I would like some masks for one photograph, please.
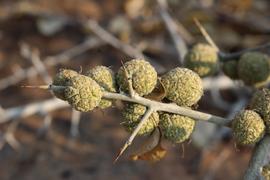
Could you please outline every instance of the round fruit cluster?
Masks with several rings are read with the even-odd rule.
[[[237,114],[232,122],[233,135],[238,143],[244,145],[254,144],[261,140],[264,135],[266,134],[270,134],[270,91],[267,89],[263,89],[257,91],[252,98],[250,103],[249,106],[249,110],[244,110]]]
[[[121,93],[129,93],[129,82],[131,82],[132,88],[138,96],[145,96],[150,94],[157,86],[158,76],[156,71],[150,63],[141,59],[135,59],[125,63],[118,71],[115,75],[112,70],[104,66],[98,66],[87,71],[85,75],[80,74],[72,70],[62,69],[55,77],[52,84],[58,88],[53,88],[53,91],[56,97],[66,101],[75,109],[79,111],[85,112],[93,110],[95,107],[106,108],[112,106],[113,100],[103,98],[104,92]],[[203,94],[203,88],[201,79],[197,73],[189,69],[177,67],[160,77],[160,81],[165,92],[165,97],[164,101],[174,103],[189,108],[197,103]],[[165,138],[175,143],[181,143],[189,138],[194,129],[195,121],[187,117],[175,114],[160,112],[153,112],[139,131],[137,135],[148,135],[153,132],[155,128],[159,126]],[[127,103],[123,111],[124,121],[121,123],[128,132],[132,132],[137,126],[146,112],[148,108],[140,104]]]
[[[269,56],[263,53],[257,52],[247,52],[242,55],[239,60],[230,60],[226,62],[223,63],[222,68],[224,74],[234,80],[242,80],[246,85],[251,86],[258,88],[265,86],[270,80],[270,61]]]

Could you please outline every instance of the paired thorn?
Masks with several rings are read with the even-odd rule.
[[[51,89],[51,85],[41,85],[37,86],[27,85],[23,85],[19,87],[23,88],[27,88],[40,89],[48,90]]]

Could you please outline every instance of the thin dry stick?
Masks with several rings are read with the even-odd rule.
[[[193,19],[196,25],[199,29],[202,34],[208,43],[218,52],[220,51],[218,47],[212,39],[205,29],[201,24],[197,18],[195,18]]]
[[[140,122],[136,127],[128,139],[120,150],[120,151],[114,161],[115,164],[119,158],[124,152],[128,147],[129,146],[131,145],[136,136],[143,125],[148,121],[150,116],[154,111],[155,110],[150,107],[146,112],[140,121]]]
[[[85,52],[90,49],[95,48],[102,45],[103,44],[105,44],[99,40],[95,38],[88,38],[87,40],[80,44],[74,47],[54,56],[49,56],[45,58],[43,62],[47,66],[54,66],[58,64],[64,63],[69,60]],[[17,71],[13,74],[0,80],[0,90],[2,90],[12,85],[16,84],[25,79],[28,78],[36,76],[38,73],[35,68],[36,67],[31,67],[23,70]]]
[[[186,44],[182,38],[178,35],[177,30],[178,29],[177,25],[174,21],[173,19],[169,14],[167,10],[167,1],[165,0],[157,0],[158,3],[160,8],[160,13],[163,20],[170,34],[175,46],[177,50],[178,55],[178,59],[181,65],[182,63],[183,65],[183,60],[186,53],[187,53],[187,49]]]
[[[81,114],[80,112],[75,110],[76,109],[72,109],[71,125],[70,132],[71,136],[73,137],[77,137],[79,134],[79,126]]]
[[[45,82],[45,83],[49,83],[48,84],[52,82],[52,79],[49,74],[43,62],[41,61],[39,51],[37,49],[31,50],[29,46],[27,44],[23,43],[21,46],[21,52],[22,56],[30,60],[31,60],[32,63]]]
[[[19,123],[19,121],[15,121],[11,123],[8,128],[6,132],[5,133],[4,137],[4,141],[8,144],[14,149],[16,150],[19,149],[20,145],[20,144],[16,139],[14,135],[14,133],[16,130]]]
[[[269,152],[270,148],[270,137],[269,135],[265,135],[265,136],[256,146],[253,152],[251,159],[249,163],[248,169],[246,171],[244,178],[246,180],[256,180],[260,175],[260,170],[264,164],[264,160],[265,160]]]
[[[101,39],[105,42],[109,44],[115,48],[123,52],[129,56],[135,58],[143,58],[149,61],[161,72],[165,72],[166,69],[161,65],[155,61],[154,61],[147,57],[138,49],[128,44],[126,44],[121,41],[115,37],[110,33],[100,26],[96,21],[92,20],[89,20],[84,23],[86,29],[89,29],[94,33]]]

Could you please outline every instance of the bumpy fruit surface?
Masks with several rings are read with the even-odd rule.
[[[180,106],[191,106],[197,103],[201,97],[203,93],[203,87],[201,79],[196,73],[191,70],[184,68],[179,68],[179,67],[170,71],[161,77],[161,81],[165,89],[166,94],[166,98],[176,103]]]
[[[145,106],[137,104],[128,104],[125,108],[123,112],[124,121],[122,124],[128,132],[132,132],[136,127],[139,123],[141,119],[145,113],[147,108]],[[139,130],[138,135],[147,135],[151,133],[158,125],[159,121],[159,116],[157,112],[153,112],[146,123],[144,124],[143,125],[141,129]]]
[[[56,75],[53,80],[53,83],[51,84],[58,86],[66,86],[68,81],[72,78],[78,75],[79,74],[75,71],[67,69],[61,69]],[[59,98],[63,100],[65,100],[64,91],[64,90],[59,89],[57,90],[53,90],[54,95]]]
[[[242,111],[236,115],[232,122],[232,128],[234,137],[237,143],[243,145],[249,145],[257,143],[263,136],[265,132],[265,127],[263,119],[261,118],[259,114],[254,111],[250,110],[244,110]]]
[[[265,179],[266,180],[270,180],[270,164],[266,164],[268,165],[263,166],[261,173],[262,175]]]
[[[230,60],[230,61],[225,62],[222,67],[222,69],[225,75],[234,80],[239,78],[238,75],[238,61],[234,60]]]
[[[257,87],[259,87],[263,86],[269,81],[270,69],[270,64],[269,57],[266,55],[262,53],[256,52],[249,52],[242,55],[238,63],[238,74],[240,79],[244,81],[245,84],[250,85]]]
[[[146,95],[152,92],[157,82],[157,73],[152,65],[148,62],[144,60],[136,59],[135,59],[125,63],[119,70],[117,74],[117,81],[119,86],[123,91],[128,92],[128,82],[127,78],[125,74],[124,67],[126,68],[129,77],[132,81],[133,88],[137,94],[138,93],[141,96]]]
[[[87,76],[81,75],[77,75],[69,80],[67,83],[67,87],[65,89],[65,98],[69,103],[72,107],[79,111],[86,112],[91,110],[98,106],[101,100],[102,96],[102,91],[99,85],[91,78]]]
[[[174,143],[179,143],[183,142],[189,138],[193,131],[194,130],[195,122],[194,120],[188,117],[175,114],[163,113],[160,116],[160,126],[165,138],[169,140]]]
[[[264,89],[256,91],[253,96],[250,103],[250,109],[251,109],[255,111],[261,115],[264,121],[267,128],[268,133],[270,133],[270,92],[269,90],[264,88]]]
[[[104,91],[115,92],[116,92],[116,86],[115,79],[113,71],[109,68],[105,66],[97,66],[87,72],[86,75],[90,77],[98,83]],[[103,109],[106,108],[110,107],[112,104],[112,100],[102,99],[99,105],[99,107]]]
[[[212,75],[217,71],[218,67],[218,56],[217,52],[214,48],[207,44],[204,44],[200,43],[198,44],[197,44],[186,54],[184,63],[186,67],[196,72],[199,76],[203,77],[207,76]]]

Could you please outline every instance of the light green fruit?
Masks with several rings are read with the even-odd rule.
[[[176,114],[162,113],[160,116],[160,127],[164,135],[164,137],[174,143],[181,143],[188,139],[194,130],[195,122],[194,120],[188,117]]]
[[[166,94],[166,98],[174,102],[180,106],[191,106],[197,103],[203,94],[203,87],[201,79],[198,75],[198,74],[194,72],[191,70],[184,68],[179,68],[179,67],[170,71],[161,77],[161,81],[165,89]]]
[[[217,52],[214,48],[207,44],[204,44],[200,43],[198,44],[197,44],[185,55],[184,62],[185,67],[190,69],[196,72],[199,76],[203,77],[207,76],[212,75],[216,72],[217,72],[218,66],[218,56]]]
[[[231,61],[224,62],[223,66],[222,64],[222,69],[225,75],[234,80],[239,79],[238,72],[238,61],[234,60],[229,60]]]
[[[261,174],[264,178],[266,180],[270,180],[270,164],[266,164],[268,165],[263,166],[261,173]]]
[[[68,81],[72,78],[78,75],[79,74],[75,71],[67,69],[61,69],[55,76],[53,80],[53,83],[52,84],[56,86],[66,86]],[[63,99],[61,100],[65,100],[64,94],[64,90],[62,89],[57,89],[53,90],[54,95],[58,98]]]
[[[261,90],[257,90],[254,94],[252,98],[249,106],[251,107],[249,108],[255,111],[261,115],[264,121],[267,128],[267,131],[270,135],[270,90],[269,90],[265,88]]]
[[[269,57],[265,54],[257,52],[249,52],[242,55],[238,63],[238,73],[239,77],[246,85],[250,85],[256,87],[260,87],[264,86],[268,81],[269,83],[270,68],[270,64]]]
[[[122,124],[127,131],[129,132],[133,132],[133,131],[137,126],[145,113],[147,108],[145,106],[138,104],[128,104],[125,108],[123,112],[124,121]],[[139,130],[138,135],[147,135],[151,133],[158,125],[159,121],[159,116],[157,112],[153,112],[145,124],[143,124],[142,128]]]
[[[114,72],[109,68],[105,66],[97,66],[90,70],[85,74],[90,77],[94,80],[101,86],[103,91],[114,92],[116,92],[116,86]],[[104,109],[110,107],[112,104],[112,100],[102,99],[99,105],[100,108]]]
[[[157,82],[157,73],[152,65],[148,62],[144,60],[139,59],[136,59],[129,61],[124,64],[124,67],[122,66],[119,70],[117,74],[117,82],[122,91],[128,92],[129,88],[128,87],[128,83],[127,78],[125,74],[124,68],[125,67],[129,77],[132,81],[132,85],[135,92],[142,96],[146,95],[152,92]]]
[[[249,145],[257,143],[264,135],[265,131],[265,127],[263,119],[261,118],[259,114],[254,111],[250,110],[243,110],[235,116],[232,122],[232,127],[233,135],[237,143],[241,145]]]
[[[102,96],[102,91],[100,86],[91,78],[87,76],[81,75],[77,75],[69,80],[65,89],[65,98],[71,106],[75,109],[79,111],[86,112],[91,110],[98,106],[101,100]]]

